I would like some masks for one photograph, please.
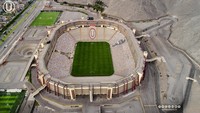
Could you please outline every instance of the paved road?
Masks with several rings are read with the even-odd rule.
[[[174,76],[175,74],[177,76],[176,81],[178,80],[180,82],[176,82],[173,87],[176,89],[173,94],[178,94],[181,98],[182,94],[179,94],[178,91],[181,90],[183,91],[183,101],[181,106],[184,107],[188,104],[187,103],[189,96],[191,88],[192,82],[193,81],[188,81],[188,83],[185,83],[185,76],[189,76],[189,77],[193,78],[195,73],[195,67],[190,59],[185,54],[181,54],[182,52],[181,50],[181,53],[178,49],[178,51],[169,44],[166,39],[161,38],[158,36],[159,37],[154,37],[151,39],[157,53],[158,53],[166,58],[168,68],[169,72],[170,73]],[[157,28],[161,29],[159,28],[164,27],[171,24],[172,21],[169,21],[165,24],[161,24],[161,27],[160,26],[155,28],[152,28],[154,29],[149,31],[152,31],[157,29]],[[179,65],[182,65],[182,70],[179,70],[177,74],[177,67],[179,66],[173,64],[175,64],[180,63],[178,62],[182,63]],[[177,109],[179,110],[175,112],[183,112],[183,109]],[[157,102],[159,103],[158,99]],[[158,96],[160,96],[159,93]],[[184,88],[179,88],[182,87]],[[182,101],[181,99],[180,101]]]
[[[150,63],[146,65],[146,70],[145,70],[146,72],[144,81],[142,81],[142,84],[140,88],[140,92],[141,98],[143,102],[146,113],[159,113],[159,111],[157,107],[157,103],[158,104],[156,100],[157,100],[156,96],[157,98],[156,92],[158,93],[160,91],[156,91],[157,87],[155,87],[159,84],[158,83],[157,79],[159,75],[158,74],[157,72],[156,74],[156,70],[154,66],[156,64],[152,63]]]
[[[28,28],[25,26],[29,26],[34,18],[40,13],[40,11],[44,6],[43,2],[41,1],[37,1],[31,6],[33,7],[30,7],[26,10],[31,10],[30,15],[28,15],[25,21],[15,30],[13,34],[11,34],[7,41],[0,47],[0,66],[4,61],[5,58],[9,62],[1,66],[0,69],[2,75],[1,76],[2,79],[0,83],[1,88],[23,88],[24,84],[24,82],[23,81],[30,64],[29,65],[30,59],[24,60],[20,60],[20,59],[12,61],[9,61],[7,58],[10,54],[11,58],[13,54],[15,54],[16,53],[12,51],[15,47],[17,43],[22,45],[24,43],[18,43],[19,40],[26,30]],[[2,47],[7,44],[7,48]],[[25,11],[25,13],[28,12],[30,11]],[[36,6],[36,8],[34,7],[33,6]],[[15,59],[17,58],[16,56]],[[12,52],[14,53],[11,53]]]
[[[142,98],[144,102],[145,106],[146,105],[149,105],[147,109],[147,106],[145,107],[147,111],[148,108],[148,110],[147,113],[149,112],[149,113],[153,112],[152,113],[156,112],[155,113],[163,112],[158,110],[157,105],[160,105],[160,95],[159,74],[157,69],[155,65],[155,62],[151,62],[153,63],[148,63],[146,64],[145,73],[145,77],[143,82],[142,80],[141,92]],[[144,42],[142,40],[141,45],[142,49],[148,52],[149,53],[148,58],[152,58],[152,57],[148,48]],[[150,107],[153,109],[149,109]]]
[[[102,107],[102,113],[158,113],[162,112],[157,108],[157,103],[159,106],[160,102],[158,101],[160,101],[158,97],[159,93],[158,87],[159,85],[158,79],[159,75],[156,70],[155,64],[154,63],[150,63],[148,64],[147,64],[145,77],[141,84],[141,86],[139,86],[137,91],[139,91],[137,98],[135,97],[137,96],[132,97],[132,99],[133,100],[124,98],[124,102],[123,102],[120,104],[108,104],[111,106],[108,106]],[[128,101],[125,101],[126,100]]]
[[[28,27],[34,19],[40,12],[41,8],[42,10],[44,6],[43,1],[36,1],[22,14],[20,18],[23,18],[23,15],[31,10],[30,15],[28,15],[24,22],[23,21],[19,27],[13,32],[15,33],[11,34],[4,44],[0,46],[0,65],[2,64],[7,57],[12,51],[21,37],[26,31]],[[16,82],[10,81],[6,83],[0,83],[1,88],[6,88],[4,89],[11,88],[11,89],[18,88],[22,88],[24,85],[25,84],[23,80],[24,80],[24,75],[21,80],[21,82]],[[28,99],[23,105],[21,111],[25,112],[23,113],[27,113],[31,112],[32,108],[34,104],[34,100],[32,100]],[[9,71],[15,72],[11,67],[11,70]],[[5,75],[8,77],[9,75],[10,74]],[[16,61],[16,62],[20,62],[20,61]],[[1,69],[3,67],[2,65]],[[33,6],[37,6],[35,7],[34,7]],[[4,46],[6,45],[7,47]],[[23,62],[21,61],[23,63],[26,61]],[[32,7],[34,8],[32,9]],[[19,71],[18,69],[17,71]],[[17,76],[17,73],[16,74]]]
[[[41,8],[42,10],[44,6],[43,1],[37,1],[31,6],[34,6],[35,3],[36,6],[33,11],[21,25],[19,25],[19,26],[14,32],[14,33],[9,36],[9,37],[0,48],[0,64],[2,64],[4,59],[6,58],[13,49],[23,34],[24,34],[28,27],[34,19],[40,12]],[[30,10],[32,7],[30,7],[26,10]],[[23,12],[26,13],[27,13],[27,11]],[[7,46],[6,48],[4,47]],[[23,17],[23,14],[22,15]]]

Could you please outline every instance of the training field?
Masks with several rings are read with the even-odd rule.
[[[78,42],[76,48],[74,56],[74,60],[73,62],[71,74],[72,75],[76,77],[89,76],[108,76],[113,74],[114,72],[112,59],[110,47],[109,43],[105,42]]]
[[[56,21],[60,13],[61,12],[41,12],[32,23],[31,26],[49,26],[53,25]]]
[[[22,92],[18,93],[19,92],[10,93],[4,92],[0,92],[0,113],[15,113],[16,111],[16,110],[21,103],[24,97],[25,93],[23,90]]]

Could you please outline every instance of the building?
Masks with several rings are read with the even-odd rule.
[[[78,21],[58,26],[56,30],[52,33],[48,39],[51,40],[51,44],[41,44],[41,48],[39,49],[35,58],[37,66],[38,75],[37,76],[40,83],[45,86],[47,91],[56,95],[59,96],[59,95],[69,99],[75,100],[77,96],[83,95],[87,95],[90,97],[90,101],[93,101],[93,96],[96,95],[102,95],[106,97],[104,98],[111,99],[120,95],[126,94],[135,90],[136,86],[138,86],[143,78],[143,73],[145,65],[145,59],[143,53],[136,40],[131,30],[126,26],[122,24],[112,21],[104,20],[100,20],[102,21]],[[81,35],[83,36],[76,35],[76,37],[80,37],[79,38],[75,40],[85,41],[94,40],[98,41],[103,40],[109,40],[104,37],[104,32],[108,30],[112,30],[116,32],[118,32],[126,37],[127,43],[131,47],[130,52],[131,50],[132,57],[135,62],[135,67],[128,67],[132,69],[128,75],[124,75],[122,78],[113,80],[106,82],[106,80],[101,82],[101,81],[95,83],[92,81],[90,81],[83,83],[80,81],[79,83],[67,82],[63,81],[63,79],[56,78],[55,79],[56,75],[51,75],[47,66],[49,62],[50,58],[58,39],[62,34],[66,32],[70,32],[72,30],[77,30],[82,32]],[[87,37],[88,33],[87,33],[90,28],[91,25],[95,28],[100,32],[101,30],[101,33],[94,33],[98,35],[97,37],[102,37],[101,38],[93,39],[88,38],[84,39],[80,38],[83,37]]]

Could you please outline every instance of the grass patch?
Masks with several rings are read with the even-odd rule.
[[[41,12],[37,17],[32,23],[31,26],[49,26],[53,25],[56,21],[60,13],[61,12]]]
[[[3,43],[1,39],[0,41],[0,45],[4,44]]]
[[[35,106],[39,106],[40,105],[36,100],[34,104]]]
[[[0,92],[0,113],[14,113],[18,111],[17,107],[18,108],[19,108],[18,105],[19,107],[24,97],[25,93],[25,91],[21,91],[23,92],[16,93],[18,92],[14,93]]]
[[[31,72],[30,68],[27,72],[26,76],[28,80],[28,81],[32,83]]]
[[[76,47],[73,64],[71,74],[72,75],[76,77],[91,76],[109,76],[113,74],[114,72],[112,59],[110,47],[109,43],[105,42],[78,42]]]

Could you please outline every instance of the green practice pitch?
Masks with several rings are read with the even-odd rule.
[[[49,26],[53,25],[56,21],[60,13],[61,12],[41,12],[37,17],[32,23],[31,26]]]
[[[5,92],[0,92],[0,113],[15,113],[18,111],[16,110],[20,110],[18,108],[22,102],[25,94],[25,91],[21,91],[23,92],[18,92],[20,93],[16,92],[9,93]]]
[[[74,77],[95,76],[109,76],[113,74],[114,72],[112,59],[110,47],[109,43],[105,42],[78,42],[76,48],[74,58],[71,75],[76,76]]]

